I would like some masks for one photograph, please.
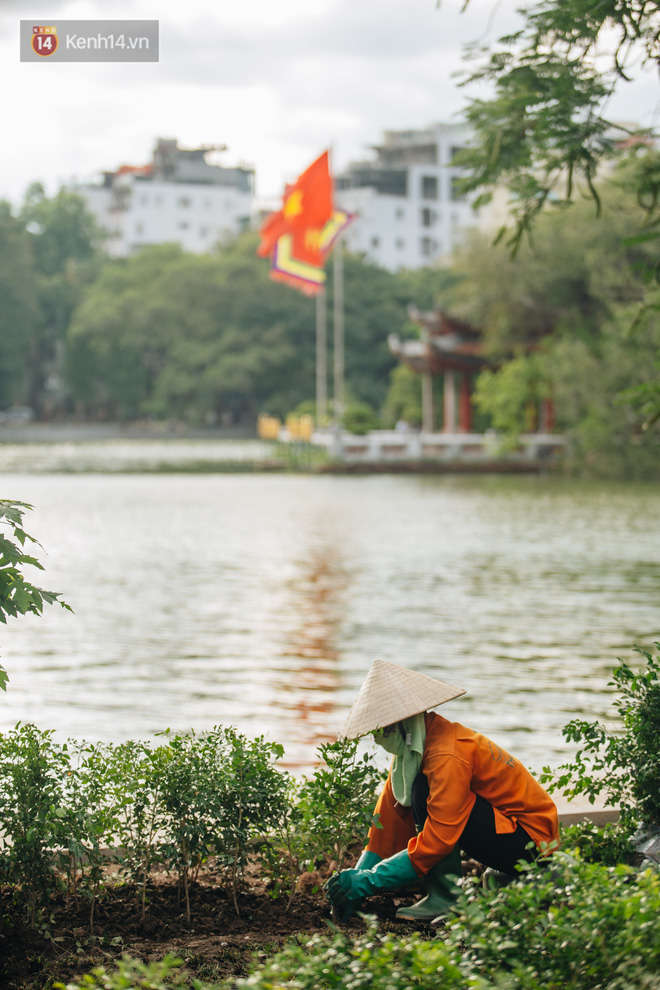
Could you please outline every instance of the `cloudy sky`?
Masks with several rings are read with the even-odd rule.
[[[494,41],[514,27],[516,0],[471,0],[464,14],[459,0],[404,0],[66,0],[0,0],[0,81],[2,88],[0,196],[18,204],[30,182],[41,180],[50,194],[65,182],[91,180],[104,169],[149,162],[156,137],[176,137],[184,147],[218,143],[229,147],[217,160],[230,166],[245,161],[257,169],[257,195],[267,205],[276,205],[285,181],[291,180],[325,148],[331,146],[335,170],[365,155],[386,129],[417,128],[436,121],[451,121],[476,91],[459,89],[456,74],[462,67],[462,46],[474,41]],[[19,62],[19,23],[27,17],[41,23],[81,19],[157,19],[160,23],[160,62],[151,64]],[[658,75],[640,70],[635,83],[623,87],[610,106],[611,117],[660,125]]]

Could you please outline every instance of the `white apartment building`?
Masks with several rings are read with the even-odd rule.
[[[82,186],[77,190],[86,201],[88,208],[106,234],[105,247],[110,256],[126,257],[143,246],[175,242],[188,252],[198,253],[207,251],[248,227],[254,199],[254,169],[246,166],[228,167],[207,163],[206,158],[210,152],[225,149],[210,146],[194,149],[182,149],[174,139],[157,139],[152,162],[145,166],[123,166],[114,171],[104,173],[101,184]]]
[[[470,126],[464,123],[448,124],[438,123],[421,130],[385,131],[383,143],[375,147],[376,159],[352,163],[335,178],[335,194],[339,207],[358,214],[358,218],[348,229],[344,237],[348,250],[364,253],[376,263],[392,271],[404,268],[416,269],[447,258],[468,228],[483,225],[467,198],[456,187],[462,170],[453,164],[457,152],[467,144],[471,133]]]

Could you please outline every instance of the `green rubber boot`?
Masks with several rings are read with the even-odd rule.
[[[423,878],[426,894],[422,900],[408,907],[400,908],[396,914],[396,920],[427,921],[432,921],[445,915],[451,910],[461,890],[455,882],[456,877],[462,876],[460,850],[456,847],[449,855],[435,865]]]

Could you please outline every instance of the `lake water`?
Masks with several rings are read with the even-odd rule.
[[[660,638],[660,491],[654,485],[592,484],[537,477],[397,476],[307,476],[279,474],[34,473],[34,451],[27,444],[9,465],[0,459],[2,497],[26,500],[37,508],[26,516],[26,529],[43,543],[46,574],[32,576],[36,584],[61,592],[76,614],[49,606],[42,617],[25,616],[0,629],[0,653],[11,678],[7,694],[0,697],[0,729],[24,720],[57,730],[58,736],[111,741],[150,736],[167,728],[201,730],[228,722],[249,735],[263,734],[285,745],[287,765],[304,770],[314,763],[317,744],[335,737],[373,660],[379,657],[466,687],[468,694],[440,710],[447,716],[486,733],[533,768],[559,763],[571,753],[560,732],[570,717],[611,718],[612,693],[607,683],[618,656],[634,661],[633,643],[647,647]]]

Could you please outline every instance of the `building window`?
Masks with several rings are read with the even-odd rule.
[[[400,220],[405,219],[405,209],[401,207],[397,207],[395,211],[395,219]]]
[[[191,203],[190,198],[185,196],[181,196],[178,200],[178,206],[181,207],[186,208],[190,207]]]
[[[423,199],[438,199],[438,179],[434,176],[421,176],[421,194]]]
[[[379,248],[380,244],[380,237],[376,236],[372,237],[370,242],[371,246],[372,249],[376,249]]]
[[[422,256],[426,258],[432,257],[437,251],[437,244],[435,240],[429,237],[422,237],[420,247]]]
[[[421,225],[427,228],[433,226],[436,220],[436,212],[430,208],[424,207],[421,211]]]
[[[186,222],[180,222],[177,227],[181,230],[187,230],[189,226],[190,225]]]
[[[147,205],[149,201],[149,198],[147,194],[143,194],[141,197],[141,205]]]
[[[143,224],[141,223],[137,223],[135,227],[135,231],[136,235],[142,235],[144,232]]]
[[[401,250],[405,249],[405,240],[402,238],[397,238],[395,242],[395,245],[397,250]]]
[[[450,148],[450,162],[453,162],[457,155],[461,154],[466,148],[460,147],[455,146]]]
[[[460,186],[461,179],[458,175],[451,178],[451,200],[455,202],[462,202],[466,200],[465,194],[461,191]]]
[[[202,228],[201,226],[199,233],[201,238],[205,238],[209,236],[208,235],[209,231],[207,227],[203,226]]]

